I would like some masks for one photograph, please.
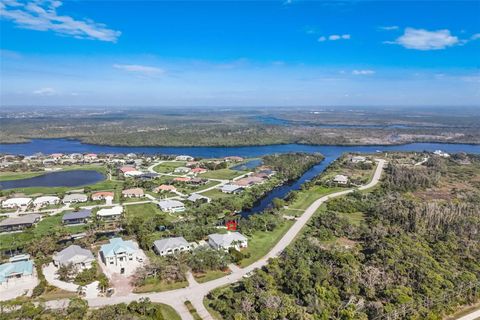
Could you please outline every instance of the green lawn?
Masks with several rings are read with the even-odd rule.
[[[42,175],[46,173],[48,173],[44,171],[41,171],[37,172],[1,172],[0,175],[0,181],[4,181],[15,180],[30,178]]]
[[[221,192],[219,189],[213,189],[200,194],[202,194],[204,196],[206,196],[212,199],[213,200],[222,198],[226,198],[236,196],[234,195]]]
[[[190,301],[184,301],[185,305],[189,311],[192,316],[194,320],[202,320],[202,319],[199,315],[197,311]]]
[[[248,240],[248,248],[243,251],[245,253],[249,253],[250,257],[242,260],[239,264],[241,267],[245,267],[260,259],[269,252],[294,223],[294,221],[286,220],[281,226],[270,232],[260,231],[255,232]]]
[[[209,171],[203,174],[202,174],[198,176],[204,178],[217,179],[230,180],[236,177],[246,173],[247,172],[241,171],[237,171],[229,169],[218,169],[220,170],[215,170]]]
[[[174,168],[185,166],[186,164],[186,162],[176,162],[171,161],[173,162],[164,162],[158,165],[153,168],[154,170],[155,171],[159,173],[171,173],[176,169]]]
[[[338,213],[338,215],[347,219],[353,225],[358,226],[362,224],[365,220],[364,214],[361,212],[356,212],[352,213]]]
[[[298,193],[298,198],[291,205],[287,206],[292,209],[299,209],[304,210],[310,206],[313,202],[322,196],[331,193],[341,190],[341,188],[335,187],[331,188],[320,186],[315,186],[307,190],[303,190]]]
[[[217,279],[227,275],[231,272],[226,272],[218,270],[212,270],[205,273],[199,274],[194,274],[194,276],[195,280],[199,283],[202,283]]]
[[[175,309],[168,305],[159,303],[155,303],[156,305],[160,305],[161,309],[161,314],[163,315],[164,319],[173,320],[181,320],[181,318],[175,310]]]
[[[135,294],[136,293],[159,292],[172,290],[182,288],[184,288],[188,286],[188,281],[185,281],[169,283],[162,281],[159,280],[155,278],[148,278],[143,286],[137,287],[134,290]]]
[[[158,214],[165,215],[154,203],[145,203],[143,204],[137,204],[129,205],[125,206],[125,214],[127,219],[137,216],[144,218],[148,218],[154,216]]]

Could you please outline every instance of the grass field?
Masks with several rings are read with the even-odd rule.
[[[258,231],[253,234],[248,240],[248,248],[243,251],[245,253],[249,253],[250,257],[242,260],[239,264],[241,267],[245,267],[249,265],[258,260],[268,253],[288,230],[292,226],[294,221],[286,220],[281,226],[270,232]]]
[[[154,170],[155,171],[159,173],[172,173],[175,169],[176,168],[181,167],[186,165],[186,162],[176,162],[171,161],[173,162],[164,162],[158,165],[153,168]]]
[[[202,194],[204,196],[206,196],[212,199],[213,200],[222,198],[226,198],[234,196],[235,195],[224,193],[217,189],[213,189],[200,194]]]
[[[169,283],[162,281],[159,280],[155,278],[148,278],[143,286],[137,287],[134,290],[135,293],[159,292],[183,288],[184,288],[188,286],[188,282],[186,281],[177,282]]]
[[[46,173],[45,171],[40,171],[38,172],[0,172],[0,181],[6,181],[24,179],[30,178],[42,175]]]
[[[229,274],[231,272],[229,271],[226,272],[218,270],[213,270],[205,273],[199,274],[194,274],[194,277],[197,282],[200,283],[208,282],[209,281],[220,278]]]
[[[337,187],[331,188],[320,186],[315,186],[307,190],[303,190],[298,193],[298,198],[291,205],[287,206],[292,209],[299,209],[304,210],[310,206],[313,202],[322,196],[331,193],[332,193],[342,189]]]
[[[215,179],[230,180],[241,175],[247,173],[245,172],[232,170],[230,169],[221,169],[217,170],[209,171],[203,174],[199,175],[200,177],[205,178]]]

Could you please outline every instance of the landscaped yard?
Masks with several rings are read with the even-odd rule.
[[[217,199],[230,197],[234,196],[234,195],[221,192],[219,189],[214,189],[201,193],[202,195],[210,198],[213,200]]]
[[[172,290],[182,288],[184,288],[188,286],[188,281],[184,281],[178,282],[168,283],[155,278],[148,278],[143,286],[137,287],[134,290],[135,294],[136,293],[158,292]]]
[[[213,270],[205,273],[199,274],[194,274],[194,276],[195,280],[199,283],[202,283],[210,281],[215,279],[220,278],[229,274],[230,274],[230,271],[226,271],[226,272],[218,270]]]
[[[203,174],[202,174],[198,176],[202,178],[219,179],[226,180],[230,180],[241,175],[247,173],[245,172],[232,170],[230,169],[218,169],[220,170],[215,170],[209,171]]]
[[[260,231],[255,232],[248,240],[248,248],[243,251],[243,253],[249,253],[250,257],[242,260],[239,264],[241,267],[245,267],[260,259],[269,252],[294,223],[295,221],[287,220],[279,227],[270,232]]]

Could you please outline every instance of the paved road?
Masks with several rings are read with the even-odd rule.
[[[476,320],[480,319],[480,310],[476,310],[471,313],[461,317],[455,320]]]
[[[190,281],[189,286],[185,288],[156,293],[140,294],[131,293],[125,296],[117,297],[101,297],[94,299],[87,299],[88,303],[90,307],[98,307],[122,303],[126,303],[143,298],[148,298],[152,301],[167,304],[173,307],[184,320],[194,320],[184,304],[188,299],[196,309],[199,315],[205,320],[214,320],[202,303],[208,293],[216,288],[234,283],[240,280],[246,275],[254,270],[262,267],[267,264],[269,259],[277,256],[289,245],[293,242],[295,238],[309,220],[323,203],[330,199],[348,194],[354,191],[355,189],[349,189],[327,195],[318,199],[307,208],[302,216],[299,217],[287,232],[267,255],[250,265],[244,268],[233,268],[232,273],[227,276],[200,284],[195,281]],[[382,159],[377,159],[378,164],[372,179],[369,183],[357,189],[362,190],[375,186],[379,181],[384,166],[386,162]],[[60,308],[64,306],[65,300],[58,300],[56,301],[49,301],[46,305],[52,308]]]

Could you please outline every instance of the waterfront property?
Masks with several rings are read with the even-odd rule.
[[[79,203],[86,202],[88,199],[87,195],[83,194],[68,194],[64,196],[63,201],[64,204],[75,203]]]
[[[2,204],[2,208],[17,209],[25,209],[32,203],[32,199],[30,198],[21,197],[19,198],[11,198],[3,201]]]
[[[53,256],[53,262],[56,267],[65,266],[71,265],[78,271],[85,269],[90,268],[95,260],[94,256],[90,250],[84,249],[77,245],[71,245],[64,249]]]
[[[121,216],[123,212],[123,207],[121,206],[115,206],[115,207],[103,209],[100,210],[96,213],[97,217],[98,217],[104,220],[115,220],[121,217]]]
[[[243,191],[244,188],[241,186],[233,184],[226,184],[221,187],[221,191],[224,193],[231,194],[237,194]]]
[[[185,210],[185,207],[183,203],[179,201],[175,200],[163,200],[159,202],[158,205],[162,211],[167,212],[173,213],[186,211]]]
[[[79,211],[66,213],[62,218],[62,220],[63,224],[70,225],[74,224],[87,223],[91,216],[91,210],[85,209]]]
[[[172,237],[154,241],[153,249],[158,255],[163,256],[169,255],[177,253],[191,250],[190,244],[182,237]]]
[[[59,203],[60,202],[60,198],[56,196],[42,196],[35,199],[34,198],[33,204],[36,206],[55,205]]]
[[[28,214],[22,216],[13,218],[11,217],[5,219],[1,221],[0,222],[0,232],[23,230],[24,229],[32,226],[41,220],[41,215],[37,214]]]
[[[212,234],[208,235],[208,242],[211,247],[218,250],[222,249],[223,250],[227,250],[231,248],[236,248],[234,249],[239,250],[242,248],[246,248],[248,245],[248,240],[245,236],[238,232],[229,232],[225,234],[218,234],[220,233]]]
[[[6,263],[0,265],[0,289],[11,289],[21,282],[34,282],[34,273],[33,262],[29,259],[29,255],[22,255],[13,257]]]
[[[125,275],[131,275],[139,265],[139,262],[143,262],[143,255],[136,242],[129,240],[125,241],[121,238],[114,238],[110,239],[109,243],[101,246],[100,255],[102,262],[104,263],[108,270],[114,273],[119,273]]]
[[[354,163],[359,163],[364,162],[366,161],[366,157],[362,156],[354,156],[351,158],[351,162]]]

